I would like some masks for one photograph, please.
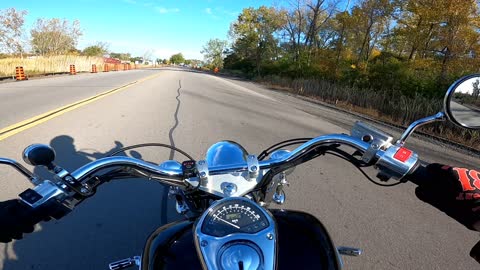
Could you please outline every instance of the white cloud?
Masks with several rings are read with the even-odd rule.
[[[208,14],[212,14],[212,9],[210,8],[205,8],[205,12]]]
[[[180,11],[180,9],[178,8],[169,8],[161,7],[157,6],[156,8],[155,6],[155,10],[159,13],[161,14],[172,13],[176,13]]]

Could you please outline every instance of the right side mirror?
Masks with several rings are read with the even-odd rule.
[[[452,84],[448,90],[444,100],[444,111],[450,121],[461,127],[471,129],[480,129],[480,74],[474,74],[463,77]]]

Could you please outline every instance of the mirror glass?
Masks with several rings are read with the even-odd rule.
[[[446,111],[452,121],[464,127],[476,129],[480,129],[480,75],[472,75],[463,78],[453,84],[448,94],[446,101]]]

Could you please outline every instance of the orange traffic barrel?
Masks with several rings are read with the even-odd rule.
[[[214,73],[218,73],[219,71],[218,67],[215,67],[214,72]]]
[[[108,64],[104,64],[104,68],[103,72],[108,72],[109,70],[109,65]]]
[[[76,72],[75,65],[70,65],[70,75],[76,75]]]
[[[97,68],[95,64],[92,64],[92,69],[91,73],[97,73]]]
[[[15,77],[17,81],[20,80],[27,80],[28,78],[26,76],[24,72],[24,70],[22,66],[17,66],[16,69],[16,75]]]

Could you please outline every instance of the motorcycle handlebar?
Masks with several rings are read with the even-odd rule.
[[[131,167],[161,177],[172,180],[182,180],[183,174],[182,169],[162,169],[160,166],[130,157],[116,156],[99,159],[89,163],[72,172],[71,176],[80,181],[98,171],[107,168],[117,166],[124,166]],[[307,151],[320,145],[338,143],[351,146],[363,152],[368,149],[369,144],[357,138],[344,134],[331,134],[317,137],[299,146],[282,159],[267,160],[259,162],[260,169],[269,169],[273,167],[284,165],[290,161],[295,159]],[[243,164],[236,164],[225,166],[215,166],[207,168],[211,175],[249,170],[246,162]]]

